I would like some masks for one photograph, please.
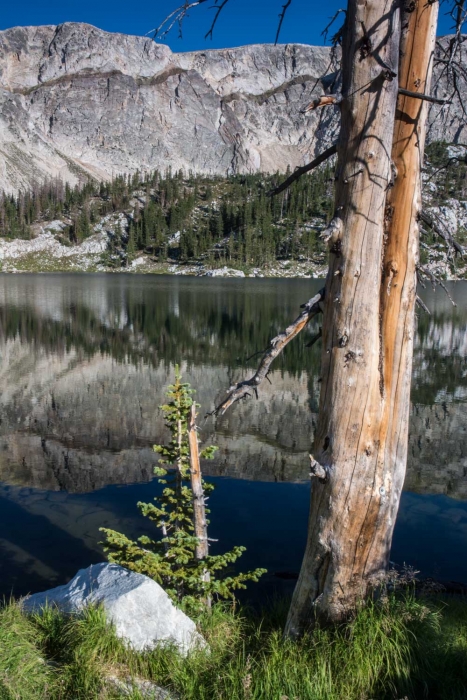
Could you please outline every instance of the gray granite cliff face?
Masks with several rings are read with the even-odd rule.
[[[89,25],[68,23],[58,26],[16,28],[0,32],[0,148],[3,158],[0,167],[0,188],[15,189],[37,178],[56,175],[72,181],[87,173],[103,178],[122,172],[133,172],[137,169],[171,168],[223,174],[242,171],[275,171],[304,162],[313,155],[317,142],[332,140],[335,125],[328,128],[334,114],[309,117],[299,114],[314,92],[323,92],[319,78],[325,74],[329,62],[328,49],[301,45],[261,45],[222,50],[176,54],[146,38],[107,33]]]
[[[329,48],[304,45],[255,45],[236,48],[176,54],[147,38],[108,33],[87,24],[66,23],[58,26],[18,27],[0,32],[0,188],[13,192],[43,178],[59,176],[72,183],[87,175],[106,179],[118,173],[167,168],[222,174],[240,172],[285,170],[305,163],[335,139],[338,127],[338,108],[302,115],[301,111],[314,95],[321,94],[330,81],[321,79],[331,70]],[[433,121],[430,137],[462,140],[465,131],[459,126],[461,111],[453,106],[448,120]],[[443,92],[443,83],[436,84],[437,93]]]

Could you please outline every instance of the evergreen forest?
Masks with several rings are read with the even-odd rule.
[[[109,248],[102,261],[107,268],[126,268],[138,254],[147,254],[153,262],[202,263],[212,266],[229,265],[239,268],[266,267],[278,260],[325,261],[325,247],[319,237],[332,215],[333,199],[334,163],[329,161],[318,169],[294,182],[289,189],[274,197],[269,193],[284,179],[284,175],[245,174],[227,177],[194,175],[171,171],[120,175],[105,183],[91,180],[72,186],[59,180],[38,184],[29,191],[11,195],[0,193],[0,238],[30,240],[51,222],[59,220],[63,225],[53,231],[57,240],[65,246],[78,245],[98,230],[107,231]],[[426,193],[431,206],[443,203],[450,198],[465,199],[467,195],[467,155],[451,156],[447,143],[437,142],[428,146],[425,170]],[[431,246],[435,244],[434,233],[425,243]]]

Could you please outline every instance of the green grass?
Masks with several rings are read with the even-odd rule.
[[[148,679],[177,693],[182,700],[371,700],[419,699],[460,700],[467,698],[467,601],[462,599],[424,599],[406,594],[380,603],[370,603],[359,611],[353,620],[335,629],[318,629],[298,642],[283,639],[281,634],[287,607],[285,602],[271,604],[263,617],[241,609],[236,612],[226,606],[215,606],[213,612],[198,621],[200,629],[209,643],[211,652],[197,652],[183,660],[174,649],[164,648],[143,655],[129,651],[106,623],[102,609],[89,609],[82,616],[66,617],[49,608],[42,616],[25,617],[14,602],[0,609],[0,699],[97,700],[125,697],[117,691],[104,690],[105,675]],[[141,697],[136,689],[130,697],[136,700]]]
[[[88,255],[84,264],[78,256],[70,257],[55,258],[44,251],[28,253],[18,258],[4,260],[3,268],[9,270],[14,269],[21,272],[78,272],[84,270],[90,272],[96,271],[96,267],[98,260],[98,255]]]

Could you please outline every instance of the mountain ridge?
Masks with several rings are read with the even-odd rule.
[[[255,44],[238,47],[176,53],[146,37],[106,32],[88,24],[68,22],[63,24],[11,28],[0,32],[0,189],[11,192],[31,187],[35,182],[58,177],[73,184],[90,177],[107,180],[118,174],[172,168],[204,174],[222,174],[281,171],[303,165],[336,139],[340,122],[337,106],[303,115],[303,108],[331,85],[336,74],[328,47],[316,47],[303,44]],[[467,140],[467,129],[461,124],[456,104],[449,118],[436,119],[443,107],[431,105],[429,139]],[[434,80],[434,92],[438,97],[445,90],[442,81]]]

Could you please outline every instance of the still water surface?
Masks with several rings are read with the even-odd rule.
[[[249,279],[243,280],[110,275],[0,275],[0,594],[23,594],[66,582],[79,568],[103,560],[98,527],[112,527],[132,536],[148,530],[134,504],[155,497],[159,488],[152,474],[156,458],[150,446],[167,438],[159,407],[178,362],[186,379],[194,385],[203,411],[209,411],[225,389],[256,361],[245,359],[260,349],[297,314],[300,305],[320,288],[322,281]],[[211,498],[211,536],[218,539],[221,550],[241,543],[248,548],[241,564],[245,567],[265,566],[269,572],[255,592],[255,597],[293,586],[288,577],[299,569],[305,538],[309,496],[308,463],[319,395],[319,346],[306,350],[307,337],[294,340],[271,374],[271,383],[260,389],[259,399],[235,406],[224,418],[204,422],[201,438],[220,447],[216,460],[205,467],[218,486]],[[413,381],[408,474],[394,538],[392,560],[413,565],[427,575],[467,583],[467,282],[449,285],[456,308],[441,291],[426,290],[422,295],[433,314],[418,319]]]

